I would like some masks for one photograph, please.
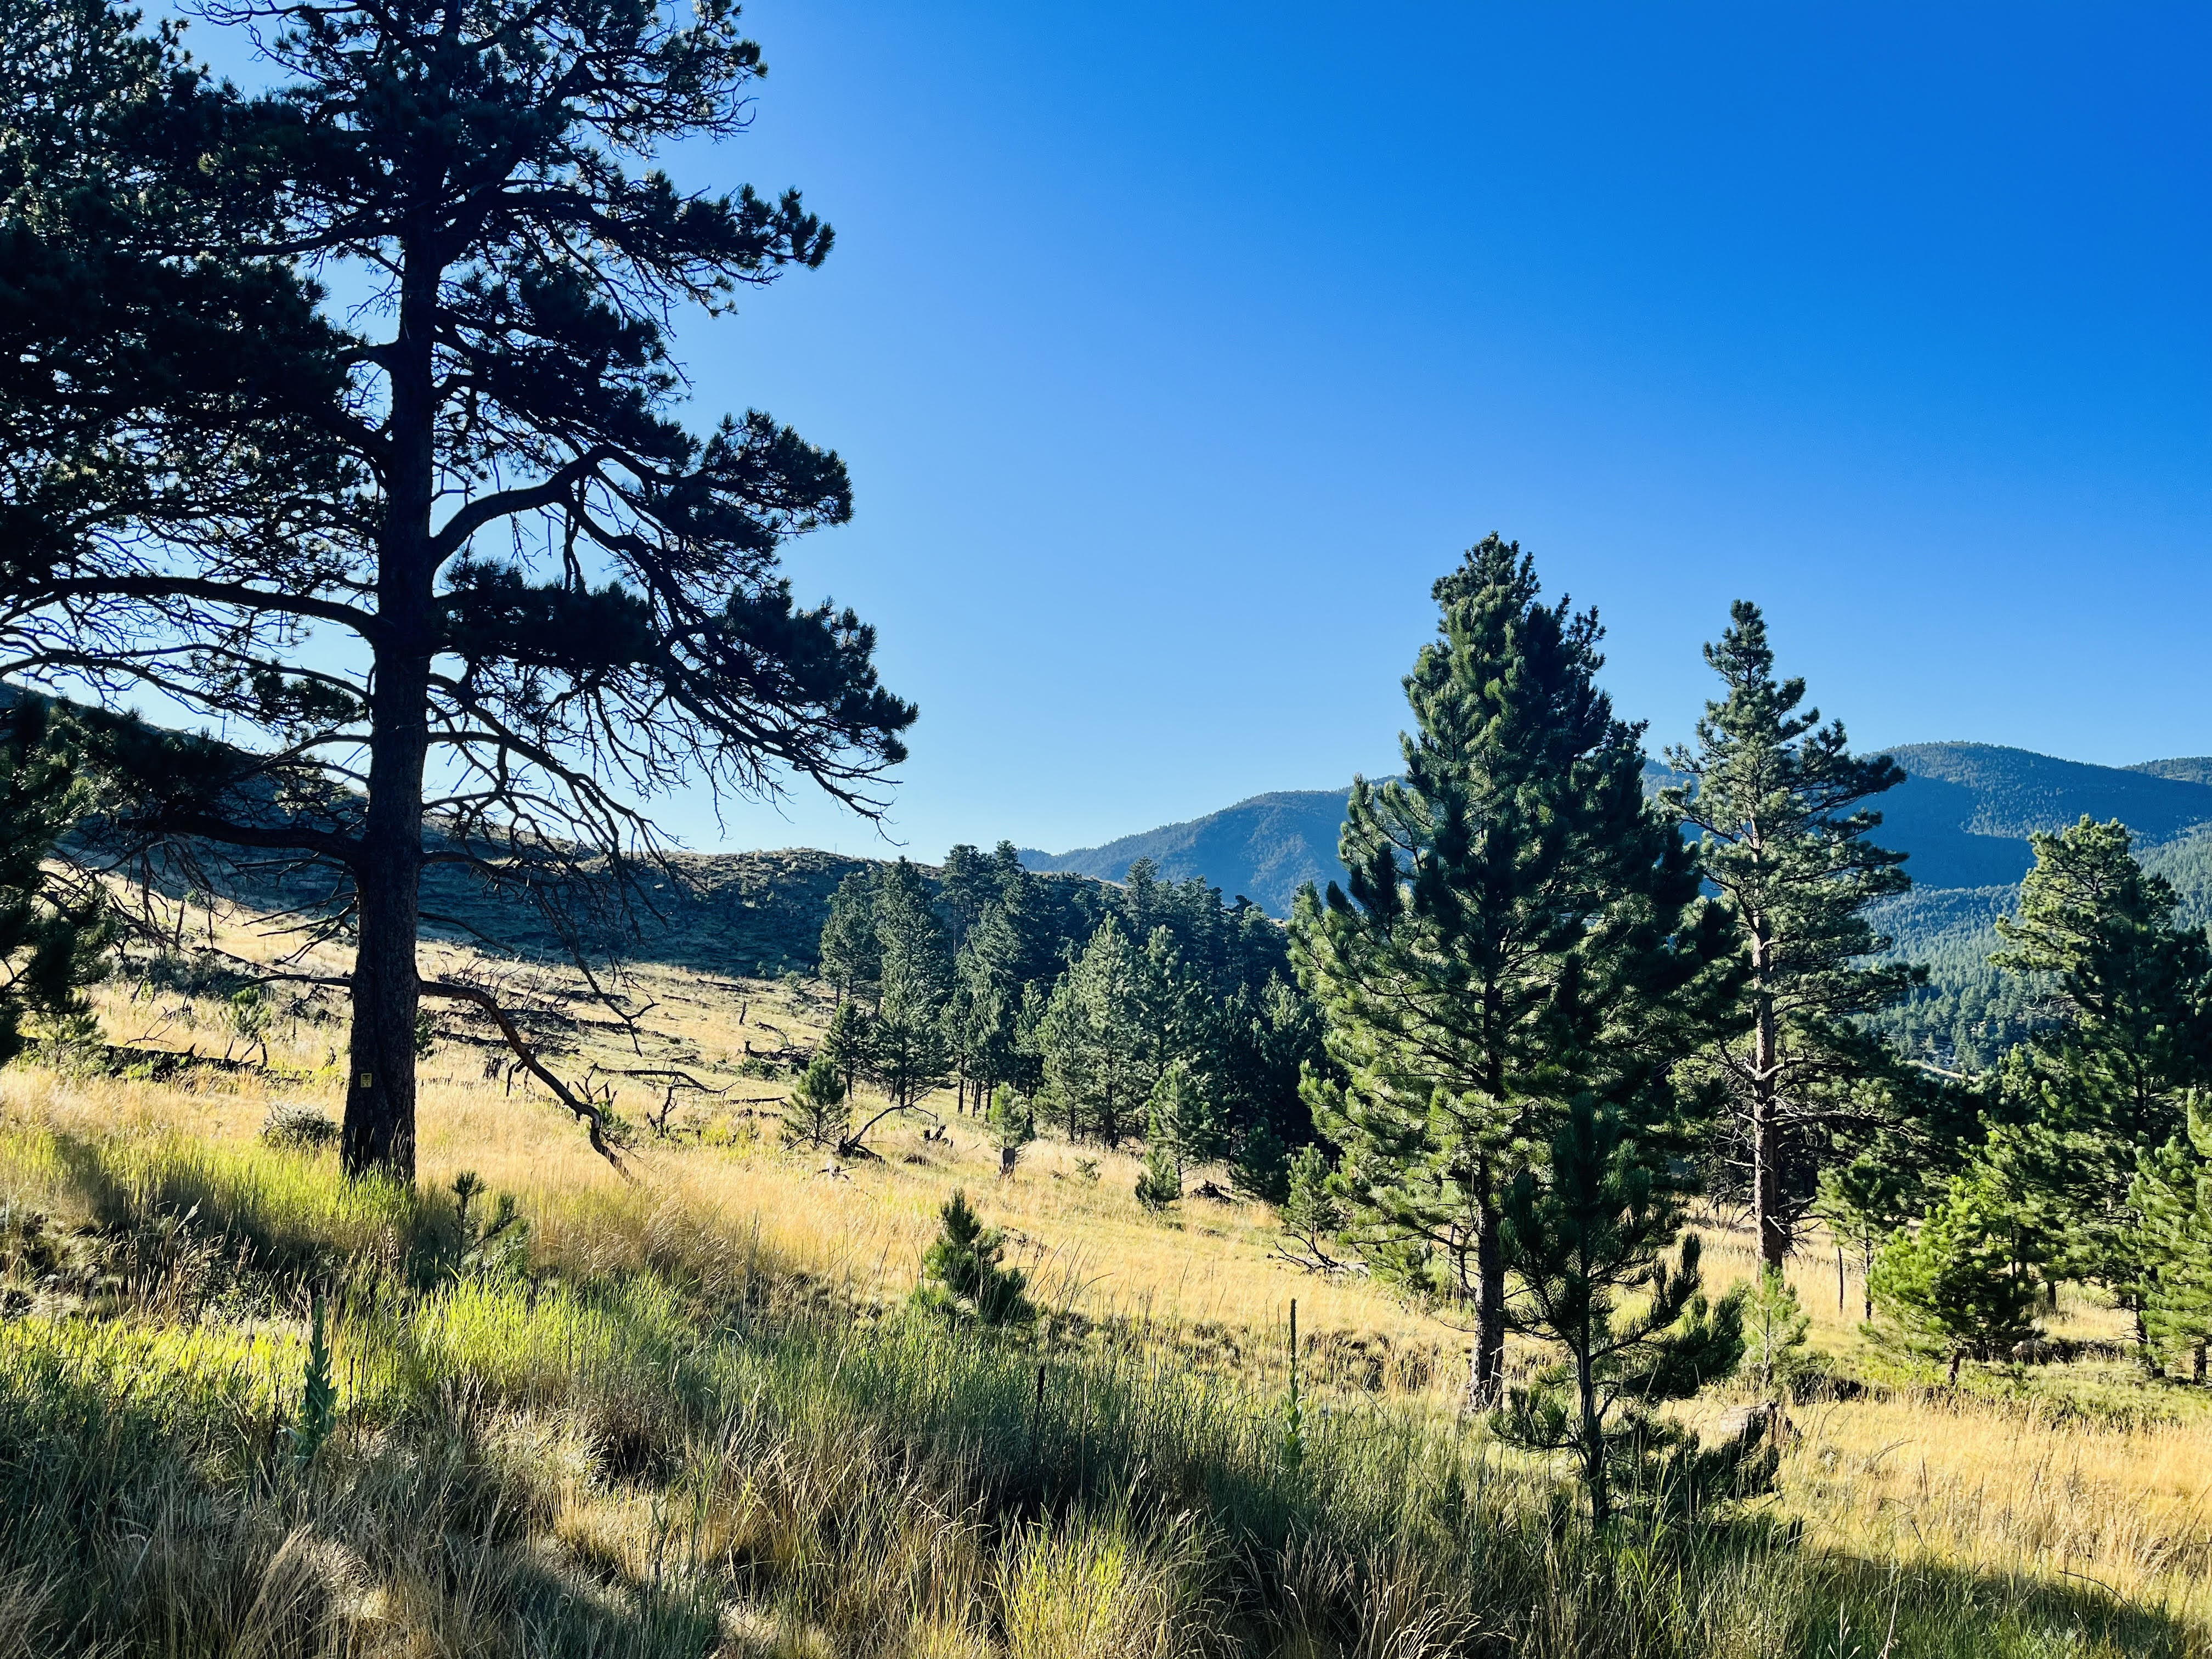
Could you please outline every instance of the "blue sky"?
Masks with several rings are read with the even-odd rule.
[[[703,414],[759,405],[846,455],[857,483],[856,522],[794,544],[788,562],[802,596],[831,593],[880,625],[885,682],[922,706],[889,833],[917,856],[1004,836],[1053,851],[1191,816],[1268,788],[1322,787],[1394,768],[1404,670],[1433,620],[1428,583],[1493,528],[1531,549],[1548,584],[1601,610],[1615,702],[1662,743],[1685,738],[1711,685],[1698,652],[1739,595],[1765,605],[1784,662],[1866,744],[1966,738],[2111,763],[2212,750],[2212,321],[2211,11],[2129,6],[1065,6],[762,0],[746,15],[771,64],[748,135],[676,158],[690,182],[799,187],[839,232],[831,259],[682,337]],[[887,848],[867,827],[800,795],[782,811],[673,803],[668,822],[698,845]]]

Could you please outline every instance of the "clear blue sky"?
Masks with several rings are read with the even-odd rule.
[[[1615,702],[1662,743],[1686,737],[1710,685],[1698,651],[1739,595],[1765,605],[1785,664],[1867,744],[1963,737],[2111,763],[2212,750],[2212,11],[2177,5],[1072,6],[762,0],[746,15],[771,64],[749,135],[678,159],[691,181],[800,186],[839,232],[832,258],[682,340],[705,410],[763,406],[847,456],[857,484],[856,522],[791,550],[797,588],[853,604],[880,627],[885,681],[922,706],[891,831],[915,855],[1002,836],[1054,851],[1200,813],[1269,788],[1324,787],[1395,767],[1402,674],[1432,622],[1428,583],[1492,528],[1533,550],[1547,583],[1601,610]],[[696,844],[884,847],[866,828],[801,797],[787,810],[672,814]]]

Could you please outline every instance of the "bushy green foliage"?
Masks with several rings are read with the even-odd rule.
[[[792,1088],[782,1117],[786,1140],[816,1148],[835,1148],[843,1143],[851,1127],[851,1110],[844,1080],[835,1059],[825,1052],[813,1059]]]
[[[1966,1358],[2003,1358],[2012,1346],[2035,1335],[2039,1286],[2014,1255],[2015,1222],[1984,1178],[1955,1177],[1944,1200],[1917,1224],[1895,1233],[1876,1258],[1870,1285],[1878,1317],[1892,1324],[1913,1348],[1947,1363],[1953,1382]]]
[[[973,1318],[987,1325],[1003,1325],[1027,1321],[1034,1312],[1027,1298],[1025,1275],[1000,1263],[1006,1241],[1001,1231],[986,1227],[961,1190],[957,1188],[940,1211],[940,1231],[925,1255],[917,1298],[921,1305],[951,1315]]]
[[[1732,1376],[1744,1352],[1744,1297],[1738,1291],[1711,1305],[1703,1292],[1697,1235],[1683,1233],[1674,1264],[1663,1254],[1680,1232],[1687,1186],[1656,1138],[1639,1139],[1624,1114],[1582,1095],[1552,1137],[1545,1165],[1520,1170],[1504,1194],[1501,1216],[1503,1251],[1515,1289],[1505,1307],[1509,1326],[1559,1353],[1528,1384],[1514,1386],[1492,1419],[1496,1433],[1514,1444],[1573,1455],[1596,1524],[1608,1520],[1620,1487],[1649,1492],[1654,1458],[1688,1446],[1655,1414],[1656,1407]]]
[[[1148,1148],[1133,1188],[1138,1203],[1146,1210],[1157,1214],[1181,1201],[1183,1194],[1182,1170],[1172,1152],[1165,1146],[1157,1146]]]

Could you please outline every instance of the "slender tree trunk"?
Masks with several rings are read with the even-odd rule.
[[[1473,1411],[1494,1407],[1503,1396],[1505,1275],[1499,1218],[1492,1173],[1486,1162],[1481,1165],[1477,1175],[1474,1252],[1475,1269],[1474,1291],[1474,1340],[1471,1352],[1466,1406]]]
[[[2191,1372],[2193,1383],[2201,1388],[2205,1384],[2207,1378],[2208,1343],[2201,1340],[2193,1346],[2191,1352]]]
[[[1949,1358],[1948,1380],[1948,1386],[1955,1388],[1957,1384],[1964,1351],[1954,1348]]]
[[[419,1001],[417,943],[428,672],[434,644],[430,523],[434,477],[430,313],[436,283],[434,264],[412,243],[406,249],[398,333],[390,352],[392,465],[379,544],[378,618],[372,691],[368,801],[354,876],[358,900],[358,942],[353,977],[349,1068],[342,1141],[343,1165],[350,1176],[375,1172],[412,1182],[416,1152],[416,1024]]]
[[[1762,987],[1755,995],[1751,1113],[1753,1216],[1760,1258],[1766,1268],[1781,1269],[1789,1242],[1782,1209],[1781,1144],[1778,1119],[1778,1030],[1771,996]],[[1753,964],[1755,982],[1763,981],[1772,949],[1760,926],[1753,926]]]
[[[2143,1306],[2139,1297],[2132,1311],[2135,1337],[2140,1359],[2148,1376],[2155,1379],[2163,1376],[2163,1369],[2148,1334]]]
[[[1576,1355],[1578,1401],[1581,1414],[1581,1452],[1594,1528],[1603,1528],[1609,1519],[1610,1495],[1604,1455],[1602,1428],[1597,1406],[1597,1387],[1587,1354]]]

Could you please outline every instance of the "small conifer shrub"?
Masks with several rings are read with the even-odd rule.
[[[954,1317],[970,1317],[989,1326],[1023,1322],[1033,1316],[1023,1273],[1000,1263],[1006,1241],[1002,1231],[986,1227],[967,1200],[963,1189],[956,1189],[940,1211],[940,1231],[923,1258],[921,1283],[916,1292],[917,1304]]]
[[[1140,1206],[1156,1214],[1179,1202],[1182,1195],[1182,1175],[1172,1150],[1164,1146],[1156,1145],[1148,1151],[1133,1190]]]
[[[790,1145],[833,1148],[842,1146],[850,1133],[851,1112],[845,1079],[834,1059],[822,1054],[811,1061],[793,1087],[783,1118],[785,1139]]]
[[[1289,1162],[1287,1191],[1277,1217],[1281,1239],[1275,1254],[1279,1258],[1311,1271],[1334,1273],[1345,1266],[1331,1252],[1335,1235],[1346,1224],[1348,1213],[1332,1185],[1333,1172],[1326,1156],[1317,1145],[1307,1145]]]
[[[456,1240],[451,1274],[455,1278],[515,1279],[521,1276],[526,1265],[529,1223],[520,1213],[513,1194],[498,1194],[489,1218],[471,1214],[474,1200],[487,1190],[486,1184],[472,1171],[462,1171],[451,1184],[456,1204]]]
[[[1745,1346],[1742,1371],[1765,1395],[1771,1397],[1790,1395],[1812,1369],[1807,1346],[1810,1322],[1796,1291],[1778,1268],[1766,1267],[1744,1299],[1742,1328]]]
[[[984,1120],[994,1140],[1001,1152],[1001,1173],[1011,1172],[1015,1167],[1021,1149],[1035,1139],[1035,1115],[1030,1104],[1002,1083],[993,1091]]]

